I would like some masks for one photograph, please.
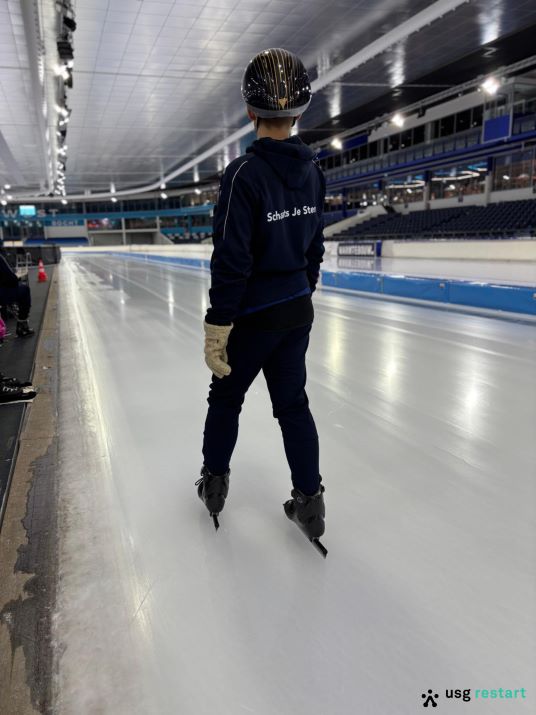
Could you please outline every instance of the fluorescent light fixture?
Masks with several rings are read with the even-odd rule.
[[[164,192],[162,190],[161,194],[160,194],[162,199],[167,199],[168,197],[168,195]]]
[[[404,126],[406,120],[405,119],[401,114],[397,112],[393,116],[391,120],[392,124],[400,128]]]
[[[491,76],[486,79],[481,85],[481,89],[487,94],[492,96],[495,95],[500,87],[500,82],[495,77]]]
[[[115,184],[112,182],[111,182],[110,187],[110,191],[113,195],[116,191]]]
[[[334,138],[331,142],[331,146],[335,149],[337,150],[341,150],[343,146],[342,141],[338,138]]]

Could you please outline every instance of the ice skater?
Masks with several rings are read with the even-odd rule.
[[[293,487],[290,499],[284,505],[285,514],[294,521],[325,556],[327,552],[317,539],[324,533],[324,490],[319,472],[319,448],[317,430],[307,402],[305,357],[314,316],[311,296],[317,284],[323,253],[323,211],[326,182],[311,149],[290,131],[312,100],[308,73],[298,57],[283,49],[269,49],[257,54],[248,64],[241,84],[248,117],[254,122],[257,138],[244,154],[230,163],[223,174],[214,220],[214,248],[211,263],[210,307],[205,316],[205,361],[213,374],[208,397],[209,407],[204,429],[202,478],[197,482],[198,494],[213,518],[216,527],[229,490],[230,462],[238,435],[239,415],[247,390],[262,369],[266,380],[275,418],[279,420]]]

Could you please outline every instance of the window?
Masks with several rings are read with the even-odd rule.
[[[467,131],[471,126],[471,110],[467,110],[456,114],[456,133]]]
[[[477,127],[482,126],[483,122],[483,106],[474,107],[471,111],[471,127]]]
[[[439,120],[440,122],[440,136],[445,137],[450,135],[454,133],[455,127],[454,118],[455,120],[455,115],[450,115]]]
[[[413,145],[416,145],[425,142],[425,125],[423,124],[413,129]]]
[[[534,179],[534,150],[530,149],[522,152],[518,152],[502,157],[497,157],[494,162],[493,181],[493,190],[498,191],[532,187]]]
[[[400,147],[401,149],[406,148],[412,146],[412,131],[414,131],[410,129],[405,131],[401,133],[400,138]]]

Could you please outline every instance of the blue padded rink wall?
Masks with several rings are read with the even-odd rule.
[[[110,712],[172,714],[393,715],[418,712],[426,687],[529,688],[534,685],[534,582],[536,425],[536,332],[529,312],[499,313],[504,319],[369,297],[348,291],[318,290],[314,297],[316,315],[308,357],[308,394],[321,439],[321,465],[326,491],[328,558],[324,561],[282,513],[290,482],[278,425],[272,417],[268,394],[261,375],[246,397],[232,470],[230,495],[217,533],[195,493],[209,376],[202,357],[202,320],[207,306],[209,279],[207,260],[67,252],[59,268],[62,380],[60,386],[63,444],[59,477],[71,511],[60,551],[57,625],[67,657],[63,663],[62,712],[98,712],[103,702]],[[329,270],[323,281],[376,281],[374,271],[364,277]],[[481,710],[488,715],[513,711],[505,702],[488,700]],[[531,698],[515,702],[515,713],[533,713]],[[384,288],[401,291],[411,284],[382,278]],[[504,306],[531,306],[525,293],[522,300]],[[461,286],[449,285],[449,295],[460,295]],[[444,701],[438,711],[452,712]]]

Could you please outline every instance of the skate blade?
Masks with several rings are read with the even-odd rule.
[[[328,551],[319,540],[317,537],[310,539],[310,540],[314,547],[318,550],[321,555],[325,558],[327,557]]]
[[[213,520],[216,531],[220,528],[219,527],[218,514],[212,513],[211,516]]]

